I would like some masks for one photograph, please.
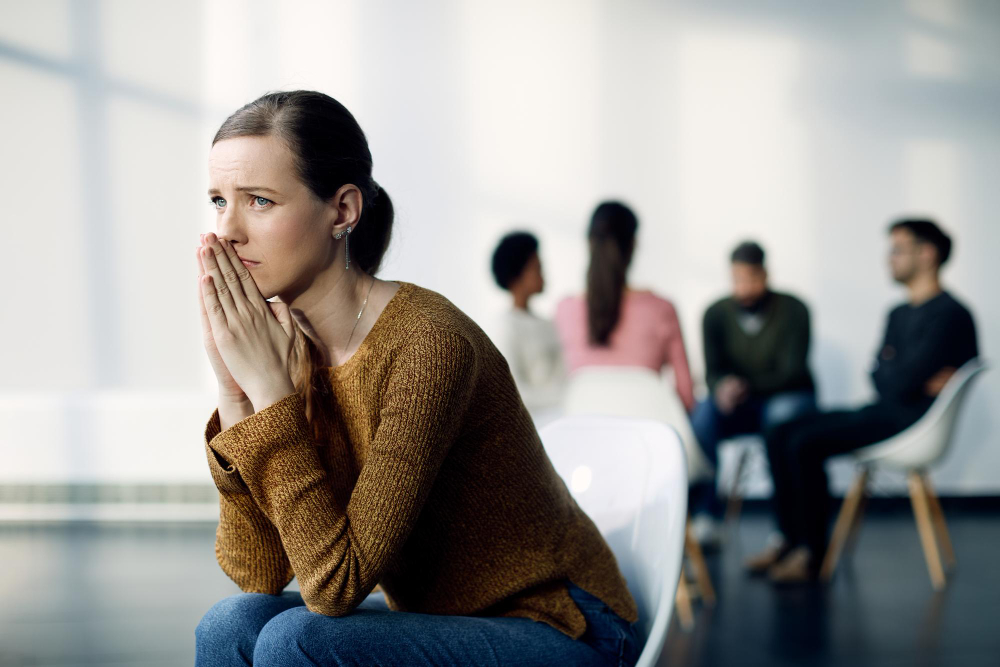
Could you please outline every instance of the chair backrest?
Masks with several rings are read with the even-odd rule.
[[[569,378],[564,403],[564,412],[567,416],[584,415],[599,415],[658,420],[667,424],[678,432],[687,457],[689,483],[711,478],[713,468],[699,447],[683,405],[676,393],[667,385],[659,374],[645,367],[607,366],[592,366],[579,369]]]
[[[644,645],[638,665],[644,667],[655,665],[664,644],[679,579],[685,532],[687,507],[686,467],[682,445],[675,431],[661,422],[610,417],[565,417],[542,428],[541,437],[551,461],[577,502],[598,527],[613,551],[639,609],[637,628]]]
[[[975,377],[988,368],[988,364],[977,358],[968,362],[954,373],[926,413],[915,423],[897,435],[857,452],[858,459],[864,462],[878,462],[905,469],[926,467],[936,462],[945,455],[951,443],[959,411]]]

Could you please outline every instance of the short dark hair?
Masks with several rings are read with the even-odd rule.
[[[762,247],[757,243],[753,241],[744,241],[737,246],[731,253],[731,263],[742,263],[761,267],[764,265],[765,253]]]
[[[498,244],[492,256],[492,271],[497,284],[504,289],[509,289],[510,285],[521,275],[532,256],[536,255],[539,247],[538,239],[532,233],[521,231],[506,234]]]
[[[917,219],[903,219],[893,222],[888,229],[890,233],[901,229],[909,231],[919,242],[931,244],[936,250],[939,267],[943,265],[950,257],[952,246],[952,239],[941,230],[935,222],[929,219]]]

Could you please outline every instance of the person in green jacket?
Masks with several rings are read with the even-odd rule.
[[[745,241],[731,253],[732,294],[716,302],[706,311],[703,322],[704,350],[709,397],[698,405],[692,416],[692,424],[698,442],[713,465],[718,463],[717,447],[720,441],[737,435],[763,433],[780,424],[816,409],[814,384],[807,362],[810,340],[810,320],[807,306],[794,296],[769,289],[764,250],[754,241]],[[690,503],[696,537],[708,547],[719,544],[722,507],[716,493],[716,483],[714,479],[692,485]]]

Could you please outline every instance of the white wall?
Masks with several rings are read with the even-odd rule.
[[[885,225],[902,212],[935,215],[957,240],[946,284],[974,310],[985,355],[1000,349],[1000,301],[992,294],[998,282],[1000,141],[1000,5],[990,2],[655,2],[278,2],[269,0],[163,3],[0,0],[0,104],[3,282],[9,286],[0,338],[0,482],[207,480],[199,433],[212,406],[212,379],[199,346],[191,249],[213,220],[205,199],[205,161],[212,132],[230,111],[268,89],[310,87],[335,95],[353,111],[370,137],[377,180],[390,192],[400,214],[384,275],[440,290],[479,321],[487,321],[505,302],[491,283],[486,261],[497,237],[514,226],[533,229],[541,236],[549,290],[536,305],[549,313],[560,296],[580,290],[586,258],[583,234],[589,211],[602,197],[622,197],[642,216],[633,282],[672,296],[680,310],[693,364],[701,371],[700,314],[726,287],[726,254],[743,237],[757,238],[767,247],[775,286],[797,292],[812,305],[815,328],[814,364],[824,405],[852,404],[872,396],[865,374],[889,307],[903,296],[885,275]],[[973,395],[960,427],[956,451],[935,476],[942,493],[1000,493],[1000,432],[989,408],[1000,401],[1000,374],[993,372]]]

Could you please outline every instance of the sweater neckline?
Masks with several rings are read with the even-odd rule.
[[[751,333],[745,330],[739,322],[740,315],[745,314],[744,310],[733,297],[729,296],[729,305],[731,310],[732,320],[738,331],[742,334],[749,340],[756,340],[773,323],[776,307],[776,293],[769,290],[765,296],[766,302],[762,304],[761,309],[754,314],[762,317],[763,321],[760,328],[755,332]]]
[[[332,377],[342,377],[348,375],[359,366],[360,360],[367,356],[370,347],[383,335],[383,331],[389,328],[396,312],[402,308],[406,297],[415,285],[402,281],[389,281],[398,283],[399,287],[379,315],[371,329],[362,341],[357,350],[343,363],[338,366],[330,366],[324,367]]]

